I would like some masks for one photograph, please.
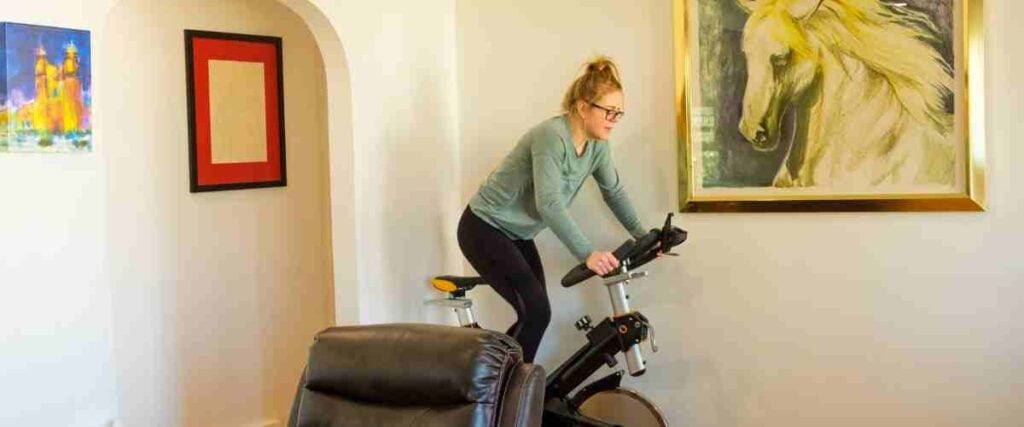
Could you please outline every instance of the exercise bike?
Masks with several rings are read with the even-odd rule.
[[[661,413],[656,406],[640,393],[620,386],[624,373],[621,369],[600,379],[595,380],[573,392],[605,364],[612,368],[618,364],[617,354],[623,353],[630,376],[641,376],[647,371],[640,344],[649,338],[653,353],[658,351],[652,325],[644,315],[630,307],[627,286],[630,282],[647,276],[647,272],[636,269],[660,256],[658,254],[674,255],[670,249],[686,241],[687,232],[672,225],[670,212],[661,229],[653,229],[641,238],[627,240],[612,253],[620,262],[620,268],[602,277],[610,297],[613,313],[595,326],[589,316],[584,316],[575,323],[577,329],[586,333],[587,342],[546,378],[543,425],[547,427],[579,426],[590,427],[663,427],[667,425]],[[480,328],[472,311],[473,301],[465,296],[467,292],[486,283],[479,277],[439,276],[430,280],[435,288],[447,294],[446,298],[431,300],[427,303],[453,308],[462,327]],[[561,281],[563,287],[572,287],[596,275],[583,263],[570,270]]]

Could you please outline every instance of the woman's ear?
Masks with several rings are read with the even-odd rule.
[[[585,117],[584,113],[587,106],[587,102],[581,99],[578,99],[575,103],[574,107],[580,118]]]

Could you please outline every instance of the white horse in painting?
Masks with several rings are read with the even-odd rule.
[[[782,118],[788,109],[794,109],[796,120],[792,146],[772,184],[778,187],[828,186],[837,188],[860,189],[889,185],[920,184],[954,185],[956,154],[953,141],[953,120],[943,103],[953,86],[951,67],[930,44],[937,30],[925,14],[876,0],[736,0],[749,14],[743,33],[743,48],[747,61],[747,79],[739,132],[759,151],[777,150],[782,134]]]

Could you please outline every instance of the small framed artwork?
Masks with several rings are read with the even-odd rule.
[[[92,148],[92,85],[90,32],[81,30],[11,23],[0,23],[0,152],[55,153],[73,153],[90,152]]]
[[[985,205],[985,165],[982,0],[675,0],[675,44],[680,210],[689,212],[754,211],[981,211]]]
[[[281,38],[274,37],[185,30],[189,140],[190,192],[201,192],[286,186],[285,125]]]

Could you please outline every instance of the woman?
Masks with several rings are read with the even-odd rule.
[[[526,133],[496,171],[491,174],[470,202],[459,223],[458,239],[461,250],[475,270],[515,309],[518,319],[506,332],[522,345],[526,362],[532,362],[552,316],[542,266],[533,238],[544,228],[550,228],[574,256],[598,274],[603,275],[617,269],[619,262],[610,252],[595,250],[571,217],[567,209],[588,176],[595,177],[605,201],[620,222],[632,236],[638,237],[646,233],[611,161],[608,136],[623,115],[623,94],[617,68],[609,58],[600,57],[587,64],[584,74],[574,81],[565,94],[562,104],[563,114],[541,122]]]

